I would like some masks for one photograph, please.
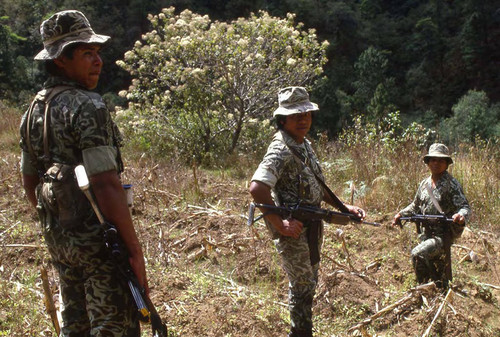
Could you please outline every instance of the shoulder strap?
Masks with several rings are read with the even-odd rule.
[[[294,148],[285,143],[295,157],[299,158],[299,159],[305,166],[309,167],[309,168],[317,180],[324,189],[327,192],[334,202],[336,206],[340,211],[345,213],[349,213],[349,211],[342,201],[337,197],[334,193],[326,184],[320,176],[316,174],[316,173],[308,164],[308,162],[304,156]]]
[[[26,118],[26,143],[31,160],[33,166],[37,167],[37,171],[39,169],[37,163],[36,156],[34,152],[30,137],[31,121],[32,112],[34,108],[36,101],[37,101],[35,97],[30,105]]]
[[[438,211],[439,213],[444,214],[444,213],[437,200],[433,194],[432,191],[430,184],[430,182],[426,184],[425,184],[427,191],[431,200],[435,207]]]
[[[31,158],[31,159],[35,165],[37,163],[36,156],[34,152],[30,137],[31,122],[31,118],[34,107],[37,101],[42,101],[45,105],[44,114],[43,137],[44,155],[43,160],[44,158],[45,165],[50,164],[50,154],[48,145],[48,133],[50,116],[49,111],[49,105],[51,100],[57,95],[63,91],[73,88],[72,86],[61,85],[54,87],[49,90],[44,90],[39,92],[31,104],[27,116],[26,131],[27,145]]]

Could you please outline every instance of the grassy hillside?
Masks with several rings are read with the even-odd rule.
[[[365,142],[345,148],[342,144],[319,144],[318,151],[324,163],[327,181],[334,191],[368,210],[370,220],[382,222],[382,228],[356,225],[327,225],[320,275],[314,310],[316,336],[422,336],[430,326],[430,336],[498,336],[500,332],[500,271],[497,266],[500,261],[499,149],[486,144],[458,148],[451,171],[462,183],[474,213],[468,229],[452,249],[454,280],[451,294],[447,297],[430,286],[418,288],[409,260],[410,250],[416,243],[415,227],[408,225],[401,230],[390,227],[390,220],[396,211],[411,201],[418,183],[427,173],[420,160],[421,154],[411,142],[398,147],[396,152],[389,151],[374,143]],[[284,336],[288,330],[287,281],[271,241],[261,221],[251,227],[246,227],[246,215],[249,201],[248,182],[258,162],[240,159],[232,169],[211,171],[184,167],[172,162],[155,160],[126,150],[124,154],[127,168],[123,178],[124,183],[132,183],[134,191],[133,217],[145,250],[152,300],[175,336]],[[21,112],[0,104],[0,246],[0,336],[56,336],[46,313],[39,269],[43,266],[48,270],[54,301],[58,304],[57,283],[34,211],[24,198],[21,186],[17,132]],[[145,325],[143,336],[151,335]]]

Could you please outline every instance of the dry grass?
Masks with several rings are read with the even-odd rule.
[[[259,159],[237,159],[230,169],[207,170],[179,165],[169,159],[159,159],[125,149],[124,154],[127,168],[122,181],[134,184],[134,203],[133,216],[146,256],[153,301],[175,336],[284,336],[288,326],[286,278],[281,269],[279,259],[261,222],[247,229],[245,218],[249,201],[248,182]],[[393,214],[412,199],[418,183],[428,172],[420,160],[423,152],[412,144],[402,144],[393,152],[375,144],[366,144],[348,148],[339,143],[324,145],[318,150],[324,163],[328,185],[345,199],[350,198],[349,181],[355,181],[354,202],[367,208],[370,218],[385,223],[381,228],[327,225],[320,276],[314,311],[316,336],[347,336],[349,329],[363,322],[364,336],[422,336],[443,303],[443,295],[436,292],[414,297],[389,311],[383,309],[409,296],[416,285],[409,261],[409,250],[416,243],[413,227],[397,230],[387,226]],[[497,336],[500,332],[499,290],[500,280],[496,265],[500,262],[499,241],[499,188],[498,147],[482,145],[457,148],[452,172],[461,182],[474,210],[471,229],[452,250],[455,299],[452,306],[444,306],[431,330],[434,335],[459,336]],[[34,213],[24,198],[20,185],[17,129],[21,112],[0,105],[1,122],[0,167],[0,245],[0,336],[54,336],[50,321],[44,310],[38,266],[50,264]],[[49,267],[49,275],[57,301],[57,278]],[[370,322],[364,322],[368,317],[376,317]],[[150,333],[146,327],[143,337]]]

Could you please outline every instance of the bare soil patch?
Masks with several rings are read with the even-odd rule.
[[[152,300],[174,334],[180,336],[285,336],[288,330],[287,281],[269,236],[261,222],[249,228],[245,219],[249,200],[245,178],[232,176],[228,173],[202,171],[138,161],[130,166],[123,178],[125,183],[133,182],[135,198],[133,215],[147,258]],[[370,220],[383,221],[383,227],[328,225],[314,310],[316,336],[422,336],[432,322],[431,336],[500,336],[499,277],[497,264],[500,259],[498,233],[476,228],[466,234],[452,249],[454,277],[452,301],[444,305],[440,315],[434,318],[446,295],[438,290],[415,294],[416,285],[409,259],[409,250],[415,243],[414,228],[394,229],[389,227],[390,214],[370,216]],[[2,293],[15,284],[27,284],[26,273],[38,270],[40,265],[49,265],[50,260],[44,248],[34,211],[28,206],[21,190],[20,176],[2,167],[0,179],[2,194],[0,201],[0,269]],[[28,335],[52,336],[52,328],[48,316],[44,314],[45,320],[34,324]],[[0,321],[6,321],[12,309],[4,306],[23,301],[22,292],[15,292],[11,302],[2,302]],[[31,307],[41,314],[44,310],[42,297],[21,308],[26,311]],[[369,321],[365,321],[408,296],[409,300]],[[16,156],[6,156],[3,164],[18,169]],[[49,274],[55,294],[57,290],[57,279],[49,266]],[[20,323],[18,330],[11,330],[14,336],[27,335]],[[29,287],[41,293],[41,282],[37,279]],[[30,312],[18,312],[20,316],[26,317]],[[340,228],[343,232],[342,236],[337,235]]]

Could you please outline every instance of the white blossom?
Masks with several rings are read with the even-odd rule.
[[[239,46],[244,47],[248,45],[248,40],[245,38],[240,38],[237,43]]]

